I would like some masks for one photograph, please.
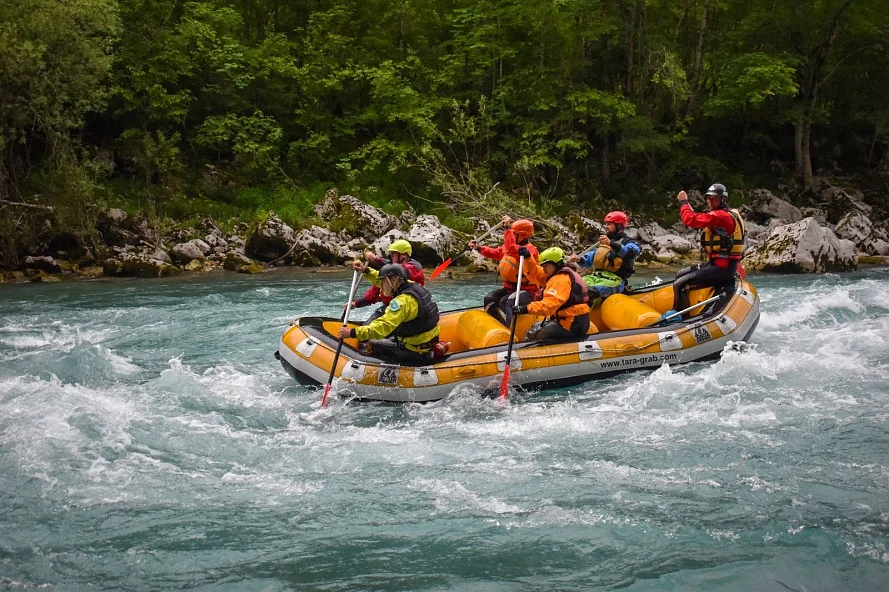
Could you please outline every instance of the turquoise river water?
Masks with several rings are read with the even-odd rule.
[[[296,385],[273,358],[280,334],[294,316],[310,314],[338,315],[351,277],[340,273],[240,275],[0,286],[0,588],[78,590],[738,590],[889,590],[889,269],[874,269],[847,275],[753,278],[762,298],[762,319],[749,347],[727,352],[720,361],[628,374],[567,389],[518,395],[505,404],[464,389],[435,404],[363,404],[341,401],[320,410],[320,390]],[[476,303],[495,281],[491,278],[436,283],[433,290],[443,310]]]

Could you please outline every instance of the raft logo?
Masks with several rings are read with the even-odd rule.
[[[379,370],[377,382],[380,384],[393,385],[397,384],[398,379],[399,365],[381,364]]]
[[[710,333],[704,325],[700,325],[693,328],[693,335],[697,343],[699,344],[712,339],[712,335]]]
[[[635,367],[653,364],[674,362],[678,360],[678,354],[657,354],[633,358],[625,358],[600,362],[600,367],[604,369],[627,367]]]

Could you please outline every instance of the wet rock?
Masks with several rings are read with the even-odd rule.
[[[385,232],[400,226],[399,219],[350,195],[339,196],[336,189],[332,189],[327,192],[324,200],[315,206],[315,210],[321,219],[330,222],[331,229],[337,231],[344,230],[352,236],[360,236],[368,241],[372,241]]]
[[[180,263],[188,263],[194,260],[201,260],[205,259],[205,251],[197,244],[198,240],[193,240],[188,242],[175,245],[172,249],[170,253],[173,260]],[[210,249],[208,245],[202,241],[200,241],[205,247],[208,253]]]
[[[419,215],[408,233],[407,240],[411,242],[413,249],[413,257],[424,265],[436,265],[460,250],[464,243],[450,228],[441,224],[436,215]]]
[[[193,259],[184,266],[184,270],[194,273],[203,273],[211,271],[217,267],[210,261],[199,259]]]
[[[246,265],[240,266],[237,270],[238,273],[253,274],[260,274],[264,272],[264,267],[256,263],[251,265]]]
[[[79,271],[78,276],[84,278],[94,278],[102,276],[104,273],[103,267],[94,265],[83,268]]]
[[[31,282],[38,283],[53,283],[62,281],[62,278],[56,275],[48,274],[41,272],[36,275],[30,279]]]
[[[1,274],[6,282],[13,283],[18,283],[26,281],[26,276],[24,272],[18,271],[10,271],[3,274]]]
[[[296,238],[294,230],[285,223],[273,212],[269,212],[265,218],[257,224],[248,236],[245,246],[245,253],[251,258],[267,262],[284,257],[294,245]]]
[[[143,253],[121,253],[114,257],[106,260],[103,265],[103,273],[108,276],[120,276],[150,278],[168,277],[182,273],[179,268],[165,261],[154,258],[150,255]]]
[[[238,251],[231,251],[226,254],[223,265],[223,269],[230,271],[236,271],[240,266],[251,265],[257,263],[243,253]]]
[[[29,256],[25,258],[24,264],[26,269],[39,271],[45,273],[62,273],[62,266],[53,257],[45,256],[33,257],[35,256]]]
[[[744,265],[748,270],[784,273],[815,273],[852,271],[857,268],[859,256],[854,244],[850,241],[838,238],[830,228],[820,226],[814,218],[806,218],[798,222],[776,227],[764,242],[753,249],[744,259]]]

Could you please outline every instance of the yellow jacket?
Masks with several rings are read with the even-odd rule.
[[[406,293],[402,293],[394,298],[388,305],[384,314],[367,325],[352,328],[356,337],[361,341],[385,338],[394,332],[398,326],[417,317],[419,310],[419,303],[413,295]],[[441,331],[437,326],[430,330],[413,336],[403,337],[401,341],[407,349],[421,353],[429,351],[431,347],[425,345],[437,339]],[[364,276],[376,286],[380,286],[380,280],[377,270],[368,267],[364,272]]]

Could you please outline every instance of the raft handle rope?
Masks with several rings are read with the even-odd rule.
[[[660,339],[640,345],[637,345],[631,348],[601,348],[602,353],[618,353],[627,354],[635,352],[640,352],[660,343]],[[520,360],[534,360],[548,358],[557,358],[567,356],[574,356],[578,355],[578,351],[566,351],[535,355],[521,356]],[[699,327],[712,321],[698,322],[674,331],[677,337],[692,332]],[[436,370],[450,370],[478,366],[478,362],[451,365],[444,361],[443,365],[437,367]],[[384,362],[365,362],[351,359],[351,363],[363,363],[366,368],[380,367],[384,365],[391,366],[391,364]],[[704,304],[709,301],[702,301],[690,307],[689,310],[695,308]],[[329,350],[335,351],[324,343],[318,343]],[[403,366],[406,368],[425,368],[421,366],[414,367],[412,366]]]

